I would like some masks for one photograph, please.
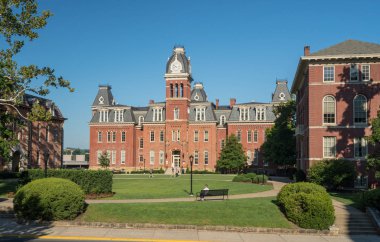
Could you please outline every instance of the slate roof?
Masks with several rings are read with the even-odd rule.
[[[348,40],[343,42],[342,42],[327,48],[318,51],[310,54],[309,56],[326,56],[343,55],[364,54],[380,54],[380,45],[378,44],[353,40]]]
[[[25,107],[32,108],[33,104],[36,102],[37,102],[43,107],[47,110],[50,110],[52,113],[52,118],[59,119],[65,119],[62,113],[57,105],[55,105],[53,101],[49,99],[44,98],[29,94],[24,94],[23,99],[23,104]]]
[[[181,69],[180,73],[191,73],[190,60],[186,57],[184,47],[180,46],[175,46],[173,49],[173,53],[167,62],[166,69],[166,73],[172,73],[171,69],[170,68],[171,64],[176,60],[177,60],[181,63],[182,67],[182,71]]]
[[[198,103],[191,102],[190,105],[189,121],[197,122],[201,122],[195,120],[196,116],[196,107],[200,106],[204,106],[206,108],[205,111],[205,121],[207,122],[212,121],[216,121],[216,120],[212,103],[208,102]]]
[[[91,106],[109,106],[114,104],[114,99],[111,90],[111,86],[107,85],[99,85],[98,93],[97,94],[93,102],[93,105]]]
[[[286,101],[291,100],[291,96],[287,85],[287,81],[285,80],[278,80],[276,83],[276,87],[275,91],[272,96],[272,102],[282,102]]]
[[[203,85],[200,83],[195,83],[193,90],[191,92],[191,102],[205,102],[207,101],[207,97],[206,93],[203,88]]]

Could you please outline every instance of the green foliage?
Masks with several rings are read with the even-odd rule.
[[[306,173],[302,170],[297,170],[295,174],[294,175],[296,182],[301,182],[306,181]]]
[[[335,219],[334,214],[334,209],[331,198],[324,188],[318,185],[310,183],[300,182],[302,183],[297,183],[289,184],[283,187],[277,197],[278,204],[288,219],[302,228],[315,229],[328,229],[333,224]]]
[[[56,220],[73,219],[83,212],[85,207],[84,197],[84,193],[78,185],[66,179],[56,178],[47,178],[33,181],[19,189],[16,194],[14,200],[14,210],[17,216],[17,217],[32,220]]]
[[[110,163],[109,154],[108,156],[107,152],[103,152],[99,158],[97,159],[99,159],[99,163],[101,167],[107,169],[109,167]]]
[[[354,163],[350,161],[339,159],[334,159],[332,160],[324,160],[314,165],[309,169],[308,176],[309,181],[326,187],[329,189],[335,189],[341,186],[346,187],[352,187],[356,176],[356,173]]]
[[[21,173],[16,172],[2,171],[0,173],[0,179],[12,179],[19,178],[20,174]]]
[[[376,171],[374,172],[380,172],[380,148],[379,150],[380,144],[380,111],[378,111],[377,116],[376,118],[371,121],[371,127],[372,133],[368,138],[370,142],[371,143],[376,147],[373,153],[368,156],[367,163],[367,167]]]
[[[148,174],[151,172],[148,170],[135,170],[137,171],[132,171],[129,173],[134,174]],[[153,169],[153,174],[163,174],[166,172],[162,169],[155,169],[154,171]]]
[[[378,209],[380,212],[380,189],[373,189],[375,190],[366,191],[363,196],[363,201],[362,201],[364,208],[367,207],[374,207]]]
[[[237,137],[233,134],[227,138],[226,144],[224,148],[222,149],[221,153],[220,158],[217,162],[217,166],[218,170],[223,171],[223,173],[235,173],[241,170],[244,166],[246,162],[246,157],[241,143],[238,142]]]
[[[232,181],[235,182],[252,182],[252,179],[247,177],[243,175],[238,175],[234,177]]]
[[[295,120],[296,106],[294,101],[292,100],[285,103],[282,103],[278,106],[274,108],[274,112],[276,116],[275,125],[271,128],[266,130],[266,140],[262,146],[262,150],[264,155],[264,160],[280,165],[294,165],[296,160],[296,150],[295,127]]]
[[[54,177],[67,179],[72,181],[80,186],[83,191],[87,194],[93,194],[112,193],[112,179],[113,175],[111,171],[97,170],[83,170],[61,169],[47,169],[47,177]],[[40,169],[30,169],[21,173],[20,180],[20,184],[24,185],[33,180],[40,179],[45,177],[44,170]]]
[[[266,183],[268,179],[269,178],[265,175],[258,175],[254,173],[249,173],[245,174],[241,174],[234,177],[232,181],[235,182],[248,182],[260,184],[262,183]]]

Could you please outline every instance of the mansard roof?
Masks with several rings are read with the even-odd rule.
[[[145,115],[144,122],[153,122],[153,110],[154,108],[161,107],[163,111],[162,112],[162,121],[159,122],[163,122],[166,120],[165,108],[161,105],[151,105],[148,110],[146,114]],[[158,122],[159,121],[156,121],[154,122]],[[156,102],[155,104],[157,104]]]
[[[130,123],[135,122],[131,108],[125,108],[127,109],[123,109],[123,120],[125,120],[121,123]],[[109,109],[108,116],[108,123],[114,123],[116,109]],[[91,123],[97,123],[99,122],[100,114],[100,110],[97,110],[93,116],[90,122]],[[121,106],[124,107],[128,107],[126,106]]]
[[[253,104],[249,105],[245,104],[238,104],[234,106],[233,107],[231,111],[229,118],[228,116],[228,121],[233,122],[255,122],[260,120],[256,120],[256,112],[257,108],[262,107],[266,108],[265,109],[265,119],[260,121],[271,122],[275,121],[275,116],[273,112],[273,106],[270,104],[259,103],[261,104]],[[249,110],[249,120],[245,121],[241,121],[240,118],[240,109],[243,105],[250,109]]]
[[[378,44],[360,41],[354,40],[347,40],[345,41],[337,44],[327,48],[320,50],[309,55],[310,56],[324,56],[345,55],[354,55],[375,54],[380,54],[380,45]]]
[[[166,67],[166,72],[167,74],[171,74],[186,73],[191,74],[191,72],[190,59],[186,57],[185,50],[186,49],[182,46],[176,46],[173,48],[173,52],[170,58],[168,59]],[[171,68],[172,63],[173,63],[176,62],[180,64],[181,65],[181,69],[178,70],[178,72],[173,72]]]
[[[287,85],[287,80],[277,80],[276,83],[276,87],[275,91],[272,96],[272,102],[276,103],[281,102],[283,102],[291,100],[291,96]]]
[[[112,89],[111,86],[107,85],[99,85],[98,93],[97,94],[93,102],[93,105],[91,106],[107,106],[114,105],[115,103],[111,90]]]
[[[191,102],[207,102],[207,96],[202,83],[195,83],[194,87],[191,92]]]
[[[216,121],[216,118],[214,112],[214,108],[211,102],[195,102],[197,103],[191,102],[193,103],[190,103],[189,117],[189,121],[192,122],[199,122],[195,120],[196,118],[196,108],[199,107],[205,107],[205,121],[208,122],[212,122]]]

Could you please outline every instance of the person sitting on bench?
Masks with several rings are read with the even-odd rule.
[[[209,191],[208,185],[206,183],[205,186],[202,190],[205,192],[201,193],[201,197],[200,197],[203,202],[204,199],[204,195],[208,194],[207,193],[207,191]]]

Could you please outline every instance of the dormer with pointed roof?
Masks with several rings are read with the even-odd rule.
[[[191,102],[207,102],[207,96],[206,94],[202,83],[196,83],[195,82],[194,87],[191,93]]]
[[[185,48],[182,46],[176,46],[173,48],[173,52],[170,58],[168,59],[166,67],[166,75],[164,76],[177,76],[177,75],[181,76],[186,75],[191,76],[191,69],[190,58],[186,57]]]
[[[93,106],[110,106],[115,105],[115,101],[112,94],[111,89],[112,89],[110,85],[99,85],[98,93],[97,94],[92,105]]]
[[[276,83],[276,87],[275,91],[272,96],[272,103],[276,103],[285,102],[291,100],[291,96],[287,85],[287,80],[277,80]]]

